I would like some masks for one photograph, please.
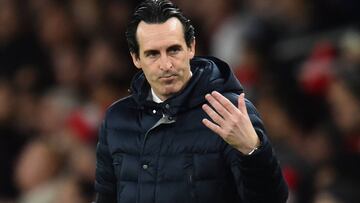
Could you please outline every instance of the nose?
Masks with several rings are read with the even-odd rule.
[[[172,68],[172,64],[170,60],[167,55],[163,54],[160,59],[160,69],[164,71],[168,70]]]

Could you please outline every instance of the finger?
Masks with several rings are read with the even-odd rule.
[[[230,115],[230,113],[226,110],[224,106],[217,101],[212,95],[208,94],[205,97],[206,99],[210,104],[216,111],[219,114],[224,118],[227,119]]]
[[[239,110],[232,104],[234,103],[232,103],[226,98],[222,95],[216,91],[214,91],[210,94],[223,106],[224,106],[227,111],[231,113],[237,112]]]
[[[238,98],[238,110],[239,108],[241,112],[245,114],[247,114],[247,110],[245,100],[245,94],[243,93],[242,92]]]
[[[212,120],[217,124],[221,126],[223,126],[225,122],[225,120],[215,111],[208,105],[206,104],[205,103],[202,107],[203,109]]]
[[[202,122],[204,125],[217,134],[222,137],[223,133],[223,131],[221,127],[212,122],[207,119],[203,119]]]

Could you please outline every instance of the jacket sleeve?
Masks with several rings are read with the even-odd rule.
[[[106,125],[105,120],[100,128],[99,133],[99,139],[96,150],[96,171],[95,186],[95,190],[97,194],[97,198],[96,203],[101,203],[105,202],[108,203],[112,203],[112,202],[116,203],[116,179],[112,163],[112,158],[107,144],[106,137]],[[114,201],[108,201],[112,199]]]
[[[236,182],[238,192],[243,201],[249,203],[285,203],[288,197],[288,189],[283,177],[280,166],[270,143],[266,136],[264,127],[259,115],[255,108],[250,101],[246,100],[246,104],[249,116],[257,134],[260,138],[261,144],[260,148],[250,155],[245,155],[230,146],[227,146],[225,153],[229,163]]]

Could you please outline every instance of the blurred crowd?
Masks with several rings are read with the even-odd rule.
[[[290,190],[289,203],[360,203],[360,11],[360,0],[174,0],[174,1],[192,21],[196,30],[197,55],[213,55],[227,61],[243,85],[247,96],[259,110],[277,154]],[[133,66],[128,51],[124,33],[131,14],[140,0],[0,0],[0,203],[89,203],[94,199],[95,149],[97,138],[97,130],[106,108],[113,102],[127,94],[131,79],[136,70]]]

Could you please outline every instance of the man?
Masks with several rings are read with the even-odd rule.
[[[286,202],[288,191],[275,156],[265,134],[264,128],[255,107],[245,98],[242,87],[232,73],[227,64],[215,58],[196,58],[194,29],[188,20],[175,5],[166,0],[146,0],[138,6],[126,33],[131,56],[135,66],[142,71],[135,75],[131,85],[131,95],[116,102],[108,110],[100,131],[97,153],[97,163],[95,187],[97,192],[97,203],[151,203],[183,203],[198,202],[205,203]]]

